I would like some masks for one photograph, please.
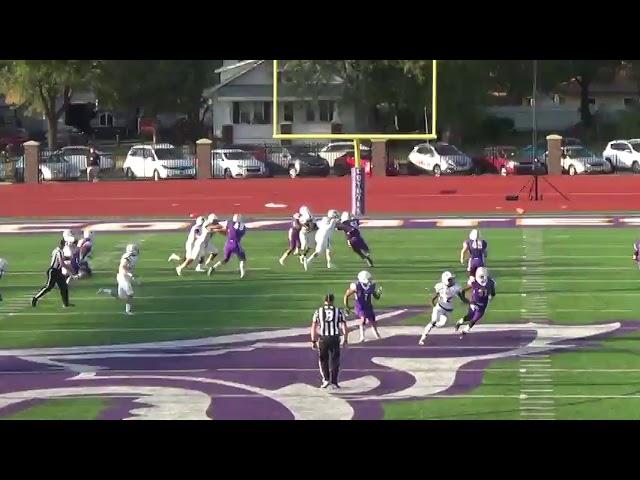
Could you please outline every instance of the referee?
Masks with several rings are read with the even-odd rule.
[[[74,305],[69,303],[69,294],[65,276],[62,272],[62,269],[64,265],[64,259],[63,248],[65,244],[65,240],[61,239],[58,246],[52,251],[51,262],[49,269],[47,271],[47,283],[32,299],[32,307],[36,307],[38,301],[57,285],[61,295],[64,308],[71,307]]]
[[[340,364],[340,340],[341,332],[344,339],[344,345],[348,345],[348,340],[347,327],[343,312],[334,306],[334,295],[330,293],[325,296],[324,305],[316,310],[313,316],[311,328],[311,340],[313,350],[318,349],[319,353],[319,364],[323,382],[322,381],[321,388],[327,388],[330,384],[335,388],[339,388],[338,381],[338,376]]]

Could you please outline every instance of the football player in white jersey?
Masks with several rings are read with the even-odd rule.
[[[464,294],[462,288],[456,282],[455,275],[448,271],[444,271],[441,276],[441,281],[434,286],[435,294],[431,301],[433,308],[430,322],[426,326],[419,341],[419,345],[423,345],[427,336],[433,327],[442,328],[450,318],[454,310],[453,303],[456,296],[464,303],[469,303]]]
[[[340,216],[339,212],[335,210],[329,210],[326,217],[323,218],[318,224],[318,231],[316,232],[315,239],[316,246],[315,250],[310,257],[304,258],[303,263],[304,269],[307,270],[310,263],[319,255],[324,251],[326,255],[327,267],[328,269],[332,268],[331,258],[332,246],[332,237],[338,223]]]
[[[192,257],[192,253],[195,242],[201,231],[202,227],[205,222],[205,218],[202,216],[198,216],[195,223],[191,228],[188,235],[187,239],[185,243],[185,254],[182,258],[178,255],[176,253],[172,253],[168,259],[169,262],[173,261],[177,261],[181,264],[185,263],[187,259]]]
[[[212,234],[221,229],[216,215],[211,213],[201,227],[195,238],[190,254],[182,264],[176,268],[176,273],[181,277],[182,270],[198,259],[197,272],[206,272],[200,263],[208,256],[205,266],[218,254],[218,250],[211,240]]]
[[[105,294],[121,300],[125,302],[125,315],[133,315],[132,306],[134,292],[133,287],[134,282],[140,285],[140,281],[134,277],[134,272],[139,256],[139,247],[133,243],[126,246],[125,252],[121,257],[116,277],[117,283],[117,289],[102,288],[98,290],[98,294]]]
[[[301,264],[304,264],[304,260],[312,247],[313,234],[318,230],[318,226],[316,220],[308,207],[303,205],[299,210],[300,216],[299,221],[302,226],[300,233],[300,240],[299,259]]]

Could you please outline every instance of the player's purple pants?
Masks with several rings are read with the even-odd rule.
[[[241,261],[245,261],[246,257],[245,252],[239,244],[225,244],[224,251],[225,255],[223,261],[224,264],[228,263],[232,256],[232,255],[236,255]]]
[[[471,276],[475,276],[476,270],[481,267],[485,267],[483,258],[471,258],[468,263],[468,267],[467,271]]]
[[[368,246],[362,237],[360,235],[349,238],[349,241],[350,245],[354,252],[359,253],[365,252],[369,252],[369,248]]]
[[[301,248],[300,232],[295,230],[289,230],[289,249],[293,251],[294,251]]]
[[[364,319],[365,323],[371,324],[376,322],[376,318],[374,310],[371,308],[363,308],[356,303],[355,310],[356,316],[360,319]]]
[[[469,307],[467,315],[467,320],[472,324],[474,324],[478,321],[484,316],[487,306],[485,305],[480,305],[476,304],[476,309]]]

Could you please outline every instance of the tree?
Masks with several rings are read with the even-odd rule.
[[[215,69],[223,63],[219,60],[146,60],[142,61],[124,60],[112,60],[103,62],[95,83],[96,93],[102,104],[111,108],[132,109],[143,108],[146,116],[154,116],[163,112],[186,113],[190,125],[195,126],[202,125],[207,107],[202,95],[205,88],[214,84],[216,78]]]
[[[44,114],[48,124],[48,144],[51,149],[55,148],[58,122],[67,109],[74,91],[88,86],[99,62],[90,60],[15,60],[0,62],[0,85],[12,97],[31,111]]]
[[[287,62],[284,69],[285,75],[300,90],[311,91],[338,78],[343,82],[343,99],[362,105],[379,114],[382,108],[387,109],[392,117],[405,118],[406,122],[398,128],[404,131],[424,130],[424,108],[430,109],[431,103],[432,60],[332,60],[318,61],[300,60]],[[489,65],[487,61],[469,60],[447,61],[439,62],[438,118],[446,139],[453,136],[458,137],[482,116],[481,106],[486,103],[489,81]],[[381,126],[388,131],[388,123]]]

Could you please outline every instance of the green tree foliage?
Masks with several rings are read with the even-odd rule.
[[[18,103],[27,106],[30,111],[39,113],[44,115],[48,123],[48,143],[50,148],[55,148],[58,121],[66,111],[74,91],[85,88],[90,85],[98,67],[98,62],[90,60],[15,60],[0,62],[0,85],[5,92]]]

